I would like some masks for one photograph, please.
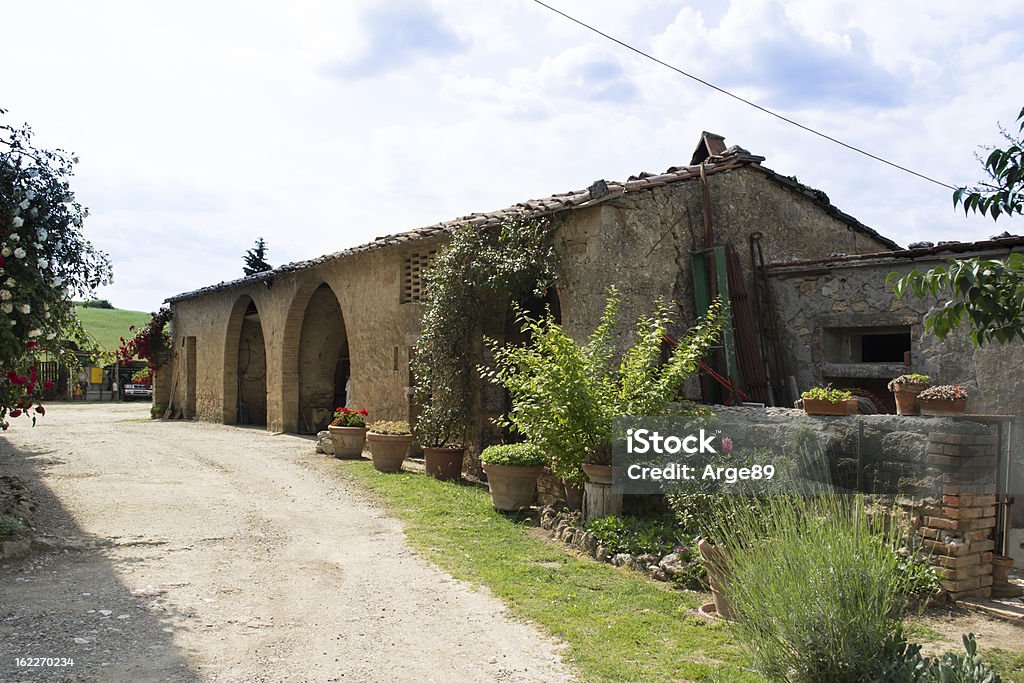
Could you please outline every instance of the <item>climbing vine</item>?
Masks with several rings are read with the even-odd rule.
[[[486,318],[502,314],[506,300],[532,293],[541,297],[554,280],[554,250],[550,240],[551,226],[549,221],[513,216],[493,228],[460,227],[452,232],[450,241],[439,250],[424,273],[426,301],[422,333],[414,349],[413,369],[416,379],[416,400],[423,408],[414,430],[421,445],[429,447],[464,445],[472,409],[472,400],[479,378],[475,369],[482,360],[481,325]]]

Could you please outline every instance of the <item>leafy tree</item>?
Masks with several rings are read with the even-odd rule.
[[[108,299],[91,299],[81,303],[81,308],[111,309],[115,308]]]
[[[1018,115],[1018,131],[1016,137],[1002,129],[1002,135],[1009,144],[1005,149],[994,148],[982,164],[990,179],[972,188],[962,187],[955,191],[953,197],[954,206],[962,205],[966,214],[972,211],[990,215],[994,221],[1001,215],[1024,214],[1024,136],[1024,107]]]
[[[970,337],[976,347],[992,341],[1007,343],[1019,338],[1024,341],[1024,253],[1011,253],[1004,261],[979,258],[949,260],[949,264],[921,272],[914,270],[902,278],[897,272],[889,275],[885,284],[894,283],[894,294],[899,298],[909,293],[918,298],[949,296],[947,302],[937,311],[926,317],[924,327],[942,339],[966,320],[971,328]],[[1003,130],[1003,135],[1010,144],[1004,149],[994,149],[982,164],[990,179],[972,188],[962,187],[955,191],[953,197],[954,206],[962,205],[966,213],[977,212],[997,220],[1002,215],[1024,215],[1024,138],[1024,107],[1018,115],[1018,138]]]
[[[248,250],[243,258],[244,262],[243,271],[246,276],[252,275],[274,269],[266,260],[267,250],[265,240],[261,237],[255,241],[254,248]]]
[[[73,367],[78,366],[73,347],[91,347],[74,311],[73,297],[90,298],[96,287],[110,282],[111,270],[108,256],[94,248],[81,231],[87,211],[76,199],[68,183],[78,159],[61,150],[46,150],[33,147],[30,127],[16,127],[0,121],[0,429],[8,428],[7,418],[30,417],[33,421],[46,411],[37,403],[45,387],[38,377],[36,364],[41,353],[48,352]]]

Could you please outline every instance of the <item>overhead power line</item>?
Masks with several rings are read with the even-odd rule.
[[[843,147],[927,181],[955,191],[956,187],[891,161],[805,125],[731,92],[710,82],[683,70],[596,28],[540,0],[532,0],[537,4],[569,20],[590,31],[670,70],[778,119]]]

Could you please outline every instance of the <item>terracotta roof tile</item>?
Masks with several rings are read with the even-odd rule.
[[[631,192],[637,192],[699,177],[700,165],[671,166],[662,174],[640,173],[624,182],[603,180],[597,181],[587,189],[558,193],[545,198],[529,200],[504,209],[485,213],[476,212],[451,220],[413,230],[379,237],[372,242],[308,260],[286,264],[272,270],[182,293],[164,300],[171,303],[238,286],[270,279],[277,275],[311,268],[321,264],[378,249],[432,237],[452,231],[460,226],[486,227],[498,225],[507,217],[516,215],[528,218],[542,217],[564,211],[588,207],[612,200]],[[822,199],[805,186],[760,165],[764,157],[753,155],[741,148],[732,146],[721,155],[714,155],[705,159],[705,175],[747,167],[759,170],[789,189],[800,193],[823,208],[837,219],[897,249],[899,246]]]

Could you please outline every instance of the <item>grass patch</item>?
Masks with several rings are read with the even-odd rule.
[[[106,351],[113,352],[120,346],[120,337],[131,337],[129,327],[134,324],[137,328],[145,325],[149,320],[150,314],[145,312],[115,309],[85,308],[80,305],[76,305],[76,313],[86,331],[101,344]]]
[[[1000,649],[986,649],[981,653],[987,666],[998,673],[1005,683],[1024,683],[1024,652],[1012,652]]]
[[[367,463],[337,463],[337,472],[373,491],[403,523],[410,542],[416,549],[457,578],[486,587],[521,618],[532,621],[568,645],[562,657],[579,671],[585,681],[761,681],[745,667],[747,663],[737,644],[733,627],[686,614],[697,606],[697,595],[670,591],[627,571],[569,555],[563,550],[531,534],[529,527],[491,509],[488,491],[473,486],[445,483],[417,474],[380,475]]]

